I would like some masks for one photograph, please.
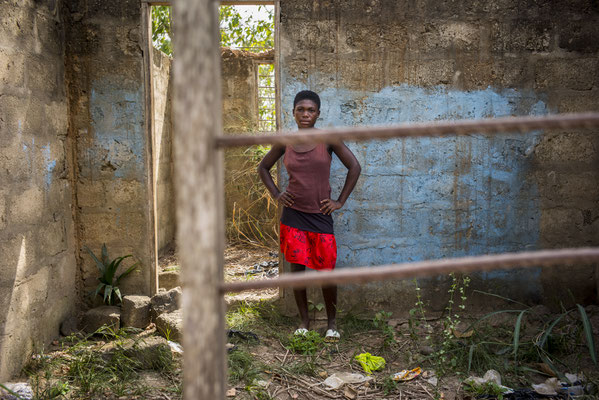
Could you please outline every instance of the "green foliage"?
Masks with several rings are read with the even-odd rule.
[[[240,350],[232,351],[228,356],[228,364],[229,380],[234,383],[243,382],[247,385],[251,386],[261,371],[255,362],[253,358],[248,352]]]
[[[173,56],[172,37],[172,15],[170,6],[153,6],[151,11],[152,17],[152,42],[155,48],[170,56]]]
[[[245,19],[241,15],[237,6],[220,6],[219,11],[221,46],[259,51],[270,49],[274,47],[274,22],[273,7],[269,7],[260,5],[257,9],[266,11],[268,16],[268,20],[255,19],[251,16]],[[152,6],[152,41],[154,46],[169,56],[173,56],[172,38],[173,39],[172,11],[170,6]]]
[[[392,393],[397,389],[398,383],[390,376],[386,376],[383,381],[382,384],[382,388],[385,395],[386,396],[390,395]]]
[[[289,343],[287,347],[292,351],[299,354],[308,355],[314,355],[322,346],[324,341],[322,337],[315,331],[309,331],[304,335],[299,335],[289,334]]]
[[[127,258],[132,257],[132,255],[123,256],[110,260],[107,249],[105,244],[103,243],[101,257],[99,260],[87,245],[83,248],[88,252],[95,263],[101,275],[98,279],[100,281],[93,295],[94,297],[102,293],[104,304],[111,305],[119,304],[116,302],[122,302],[122,297],[119,287],[121,280],[127,276],[137,268],[139,262],[135,263],[122,273],[116,277],[116,273],[122,261]]]
[[[478,398],[480,396],[490,396],[499,400],[503,400],[503,395],[506,389],[500,386],[493,382],[487,382],[481,385],[473,385],[467,382],[466,381],[465,386],[466,391],[474,395]]]
[[[383,343],[385,347],[389,347],[396,343],[394,330],[389,324],[389,320],[392,315],[392,312],[378,311],[373,319],[373,325],[377,328],[381,330],[384,336],[384,341]]]
[[[251,15],[244,20],[236,6],[221,6],[219,9],[220,33],[221,37],[221,46],[226,47],[246,49],[256,51],[270,49],[274,47],[274,24],[273,7],[258,6],[258,10],[267,12],[268,16],[268,20],[260,20],[254,19]]]

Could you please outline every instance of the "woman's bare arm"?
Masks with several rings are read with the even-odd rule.
[[[330,145],[334,153],[336,154],[343,164],[348,170],[345,182],[341,192],[337,200],[326,199],[321,201],[321,211],[325,214],[330,214],[334,211],[342,207],[353,190],[361,173],[361,167],[355,156],[347,146],[342,143]]]
[[[285,152],[285,146],[279,145],[273,145],[273,146],[260,163],[257,169],[259,176],[272,197],[286,206],[291,206],[293,203],[293,196],[289,193],[280,191],[274,182],[270,173],[270,169]]]

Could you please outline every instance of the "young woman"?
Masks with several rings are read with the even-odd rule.
[[[275,145],[265,156],[258,168],[259,176],[271,194],[283,207],[280,225],[280,248],[291,267],[292,272],[301,272],[308,268],[316,270],[332,270],[335,266],[337,254],[336,242],[334,237],[332,213],[342,208],[353,189],[361,172],[361,167],[354,155],[342,142],[338,144],[300,144],[291,146]],[[316,93],[306,90],[298,93],[294,99],[293,114],[299,129],[313,129],[320,112],[320,98]],[[337,286],[328,286],[322,288],[328,322],[325,340],[336,341],[340,336],[336,326]],[[344,186],[337,200],[332,200],[329,180],[332,155],[334,152],[348,170]],[[306,289],[296,289],[294,294],[301,321],[300,325],[294,334],[305,335],[309,328],[308,307]],[[269,171],[281,156],[289,176],[289,183],[287,189],[281,192],[274,182]]]

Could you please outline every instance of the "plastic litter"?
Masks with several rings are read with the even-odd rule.
[[[365,372],[370,375],[374,371],[384,368],[386,364],[385,358],[378,356],[374,356],[369,353],[362,353],[354,357],[359,363],[362,367]]]
[[[532,387],[536,393],[543,395],[557,395],[576,396],[584,394],[584,389],[581,378],[578,375],[566,373],[565,376],[568,382],[563,382],[554,377],[553,378],[549,378],[544,382],[540,384],[533,384]]]
[[[393,375],[392,379],[395,381],[409,381],[419,376],[422,372],[421,367],[417,367],[411,370],[403,370]]]
[[[557,395],[557,390],[561,387],[557,379],[558,378],[548,378],[546,381],[540,384],[533,384],[532,387],[536,393],[544,395]]]
[[[492,370],[488,370],[482,378],[480,377],[471,376],[464,381],[464,383],[469,385],[475,388],[479,388],[484,386],[489,383],[493,383],[502,389],[504,393],[508,393],[512,392],[512,389],[502,385],[501,382],[501,376],[498,371]]]
[[[229,329],[227,332],[228,339],[229,338],[237,337],[243,340],[249,341],[250,340],[254,340],[259,342],[259,338],[258,337],[255,333],[247,331],[247,332],[234,329]]]
[[[171,349],[172,352],[178,354],[183,354],[183,349],[181,345],[180,344],[169,340],[170,341],[167,341],[168,344]]]
[[[373,378],[369,377],[356,373],[341,372],[337,372],[325,379],[323,383],[327,388],[335,390],[341,387],[345,384],[354,384],[366,382]]]

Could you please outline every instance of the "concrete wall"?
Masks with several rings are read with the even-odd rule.
[[[74,142],[78,243],[81,285],[81,294],[88,293],[97,283],[97,270],[89,256],[82,249],[86,246],[99,253],[102,243],[106,244],[111,257],[132,254],[142,265],[122,283],[124,293],[149,294],[156,290],[152,181],[151,141],[145,127],[146,110],[145,96],[141,9],[139,1],[131,0],[83,0],[68,2],[66,66],[70,112],[69,132]]]
[[[295,128],[291,113],[294,94],[305,87],[319,92],[324,102],[319,127],[387,124],[403,122],[545,114],[599,109],[599,8],[587,1],[565,2],[485,2],[329,1],[281,1],[281,77],[283,126],[289,129]],[[363,166],[361,179],[345,207],[335,215],[340,268],[478,254],[599,244],[599,144],[597,132],[571,130],[490,136],[409,139],[349,144]],[[562,271],[534,269],[474,274],[474,287],[530,302],[558,302],[570,288],[577,301],[587,301],[596,295],[592,267],[582,266]],[[361,299],[366,304],[384,304],[407,311],[413,304],[413,286],[409,281],[346,288],[339,297]],[[431,307],[443,307],[446,278],[423,280]],[[332,171],[333,193],[338,195],[346,171],[336,159]]]
[[[2,1],[0,7],[0,119],[0,255],[0,383],[18,372],[33,350],[38,350],[58,335],[60,322],[74,312],[77,297],[76,278],[77,274],[71,205],[72,194],[69,182],[67,128],[67,102],[64,86],[64,35],[61,2]]]
[[[227,228],[227,236],[229,240],[236,240],[240,237],[260,240],[260,233],[266,233],[276,239],[276,231],[273,224],[274,218],[274,207],[268,208],[268,197],[260,198],[265,190],[255,171],[262,155],[253,148],[233,148],[225,150],[225,192]],[[223,130],[229,134],[248,132],[255,132],[258,128],[258,120],[257,73],[258,63],[262,61],[274,61],[274,51],[258,53],[223,48],[221,52],[222,68],[221,80],[223,101]],[[235,210],[235,226],[233,216]]]
[[[176,225],[175,208],[175,193],[173,184],[174,162],[172,148],[172,136],[173,132],[172,117],[172,79],[171,68],[172,60],[166,55],[157,49],[153,49],[153,67],[152,71],[153,85],[153,118],[154,186],[156,207],[157,241],[157,249],[159,253],[171,249],[174,245]]]

